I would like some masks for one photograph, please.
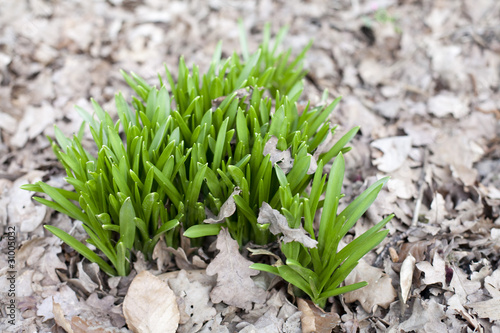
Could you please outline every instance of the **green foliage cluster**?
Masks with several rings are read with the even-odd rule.
[[[311,235],[312,239],[317,241],[317,246],[310,248],[297,241],[282,243],[281,248],[287,263],[273,266],[259,263],[253,264],[252,268],[272,273],[279,276],[304,292],[317,304],[324,306],[327,298],[354,290],[365,286],[367,282],[360,282],[355,284],[338,287],[357,265],[359,260],[386,237],[388,230],[380,231],[394,215],[389,216],[352,241],[339,251],[338,249],[340,241],[375,200],[383,185],[387,182],[388,178],[382,178],[373,184],[355,199],[337,215],[340,200],[345,168],[343,154],[339,153],[332,166],[327,183],[326,176],[322,174],[323,166],[321,161],[315,174],[309,195],[293,196],[288,183],[283,176],[279,177],[280,181],[280,195],[282,203],[282,211],[291,228],[297,229],[302,226],[302,219],[304,229]],[[319,222],[319,229],[316,233],[312,225],[319,205],[323,207]],[[322,193],[326,194],[324,200],[319,200]]]
[[[304,219],[305,229],[315,238],[312,222],[318,209],[324,207],[318,238],[318,249],[307,249],[297,242],[283,244],[282,251],[289,261],[281,267],[257,265],[256,268],[278,274],[311,296],[312,300],[319,301],[340,290],[329,288],[333,284],[339,284],[361,256],[378,243],[386,234],[377,231],[388,221],[381,221],[371,233],[377,236],[353,254],[343,250],[326,261],[330,254],[336,254],[338,242],[374,200],[384,181],[378,183],[336,216],[343,175],[340,168],[342,154],[350,150],[345,146],[359,129],[355,127],[335,143],[332,148],[316,157],[312,156],[330,132],[335,132],[327,118],[339,100],[315,108],[308,104],[302,112],[296,107],[303,90],[303,60],[310,44],[295,58],[291,60],[291,50],[278,52],[286,32],[283,28],[271,44],[269,25],[265,27],[263,42],[255,53],[249,55],[243,32],[243,58],[235,53],[227,59],[221,60],[221,43],[217,47],[208,71],[203,76],[195,65],[190,71],[181,57],[176,80],[169,70],[165,68],[165,79],[159,76],[159,90],[135,74],[121,73],[137,95],[129,104],[120,93],[116,95],[115,102],[119,118],[116,122],[93,100],[94,115],[77,108],[88,127],[97,147],[97,156],[92,156],[81,144],[84,127],[70,140],[56,127],[52,148],[66,170],[66,181],[74,187],[75,192],[57,188],[42,182],[24,185],[24,189],[47,194],[53,201],[37,196],[37,201],[82,222],[89,237],[86,241],[98,248],[108,260],[103,259],[69,234],[52,226],[45,227],[110,275],[128,275],[135,251],[140,251],[148,258],[162,235],[169,246],[178,247],[181,232],[192,238],[217,235],[222,227],[227,227],[231,235],[241,245],[251,241],[264,245],[276,238],[269,231],[269,224],[257,223],[259,210],[264,202],[285,214],[291,228],[298,228]],[[271,138],[277,139],[275,152],[289,151],[293,162],[286,174],[270,154],[263,153]],[[204,223],[208,210],[217,214],[228,199],[234,200],[237,212],[216,223]],[[334,158],[335,162],[326,187],[322,167]],[[288,268],[299,272],[308,286],[292,277]],[[305,191],[313,179],[310,195]],[[317,158],[318,169],[310,171]],[[326,189],[326,200],[319,199]]]

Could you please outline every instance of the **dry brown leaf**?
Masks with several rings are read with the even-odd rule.
[[[356,126],[360,126],[362,131],[365,135],[373,137],[375,133],[379,132],[384,126],[384,122],[383,118],[370,111],[359,99],[359,97],[351,96],[346,96],[340,105],[342,114],[344,115],[344,126],[347,128],[351,128]]]
[[[403,262],[410,253],[415,258],[417,263],[425,259],[428,248],[430,244],[430,241],[424,240],[422,241],[412,242],[408,242],[403,244],[399,253],[398,252],[399,258],[399,262]]]
[[[410,318],[409,318],[398,326],[398,329],[407,332],[416,331],[417,333],[432,332],[447,332],[447,326],[441,320],[445,318],[445,314],[443,308],[444,306],[437,303],[432,299],[426,301],[419,299],[415,299]]]
[[[430,224],[440,224],[442,223],[444,219],[448,214],[445,204],[445,200],[443,196],[439,193],[436,193],[434,198],[431,204],[430,209],[425,215],[426,219],[428,220]]]
[[[239,247],[237,242],[232,239],[227,229],[223,228],[217,237],[216,248],[220,251],[209,265],[206,270],[207,275],[211,276],[217,274],[217,284],[210,293],[210,297],[213,303],[217,303],[224,302],[224,303],[248,310],[252,308],[252,303],[263,303],[266,298],[266,292],[262,289],[256,286],[251,277],[259,274],[259,271],[249,268],[253,263],[242,256],[239,252]]]
[[[40,181],[45,172],[37,171],[33,171],[19,178],[14,182],[8,193],[10,200],[7,206],[7,213],[13,226],[19,224],[19,228],[21,232],[32,232],[41,224],[45,216],[47,210],[47,206],[36,204],[31,197],[35,193],[23,190],[19,187],[24,184]]]
[[[474,138],[468,138],[459,133],[452,135],[440,138],[429,147],[434,154],[429,157],[429,161],[440,166],[449,166],[454,177],[461,180],[466,186],[472,185],[475,183],[477,175],[477,170],[473,168],[473,164],[478,161],[485,153],[484,149],[476,142]]]
[[[482,332],[481,327],[476,318],[470,314],[469,313],[464,307],[461,302],[458,295],[454,294],[456,295],[451,296],[447,301],[448,308],[447,313],[453,313],[454,316],[457,313],[468,322],[479,332]]]
[[[264,147],[263,154],[264,156],[271,155],[270,160],[273,166],[277,163],[286,175],[290,171],[293,166],[294,160],[291,155],[291,150],[289,149],[283,151],[277,148],[278,138],[272,135],[271,137],[266,143]]]
[[[252,324],[245,322],[241,322],[236,325],[236,330],[241,328],[240,333],[257,333],[255,332],[264,333],[269,333],[282,332],[283,320],[277,317],[278,311],[276,308],[271,307]]]
[[[351,303],[358,300],[365,311],[369,313],[375,311],[378,306],[386,308],[396,299],[397,294],[392,285],[392,279],[380,269],[369,265],[364,260],[360,260],[359,264],[352,271],[345,280],[345,284],[348,285],[364,281],[368,282],[368,286],[350,292],[345,294],[344,299],[346,303]]]
[[[441,93],[441,94],[431,97],[428,102],[428,106],[429,112],[433,114],[438,117],[444,117],[451,114],[456,118],[460,118],[466,115],[470,111],[466,103],[455,96],[449,94]]]
[[[307,236],[305,231],[302,226],[299,228],[290,228],[286,219],[279,211],[275,210],[267,203],[263,202],[261,207],[259,211],[257,222],[261,224],[270,224],[269,230],[273,235],[283,234],[282,239],[284,243],[288,243],[294,241],[301,243],[306,247],[311,248],[315,248],[317,245],[317,241]]]
[[[401,295],[402,301],[405,305],[411,288],[413,277],[415,266],[415,262],[416,260],[410,253],[403,262],[401,266],[400,277]]]
[[[302,333],[330,333],[341,321],[339,315],[336,313],[327,313],[322,309],[318,307],[311,301],[298,298],[297,301],[298,309],[302,312],[301,317],[302,329]]]
[[[73,331],[73,333],[110,333],[131,332],[125,328],[119,329],[115,327],[107,327],[102,325],[99,321],[90,319],[85,319],[78,316],[74,316],[71,320],[71,328]]]
[[[54,301],[53,302],[53,311],[55,322],[67,332],[70,333],[74,333],[71,327],[71,325],[69,321],[65,318],[64,313],[62,309],[60,304]]]
[[[441,256],[435,251],[433,259],[432,264],[426,261],[420,262],[416,264],[416,267],[425,274],[423,281],[424,284],[428,285],[432,284],[439,283],[444,287],[446,286],[446,278],[445,263]]]
[[[208,218],[202,222],[211,224],[224,222],[225,218],[232,216],[236,210],[236,205],[234,200],[234,196],[240,194],[242,190],[238,187],[235,187],[233,191],[229,197],[224,203],[221,207],[217,216],[215,216],[206,206],[205,210]]]
[[[212,286],[204,285],[197,281],[190,282],[187,274],[185,270],[181,270],[178,274],[176,278],[167,280],[169,285],[178,297],[179,310],[187,315],[187,322],[181,322],[184,327],[179,329],[179,331],[185,332],[198,329],[202,327],[204,322],[208,321],[216,315],[216,311],[211,302],[209,296]],[[179,303],[179,299],[183,300]]]
[[[395,137],[389,137],[380,139],[373,141],[370,145],[375,148],[383,152],[383,156],[374,160],[373,164],[377,166],[378,170],[388,173],[393,172],[401,167],[408,156],[411,150],[412,145],[412,141],[410,136],[399,136]]]
[[[161,280],[147,271],[143,271],[135,277],[130,286],[124,300],[123,307],[123,312],[128,326],[134,333],[152,333],[156,332],[161,333],[176,332],[179,322],[180,316],[175,295],[166,283]]]
[[[470,304],[467,306],[474,310],[480,318],[487,318],[492,321],[496,320],[500,320],[500,298],[494,298],[489,300]]]
[[[77,315],[81,312],[82,306],[79,301],[74,291],[67,285],[63,285],[59,290],[43,300],[40,305],[37,306],[37,316],[44,316],[43,321],[46,321],[50,319],[54,318],[53,305],[54,302],[58,303],[62,309],[64,309],[66,316],[71,317]]]
[[[23,118],[18,124],[17,130],[12,139],[11,143],[16,147],[20,148],[24,146],[28,140],[34,138],[45,130],[44,129],[55,122],[56,112],[53,106],[46,102],[45,101],[41,107],[29,106],[26,110]]]
[[[453,264],[453,274],[452,278],[450,282],[450,287],[452,287],[455,292],[455,294],[459,296],[461,302],[464,304],[467,302],[467,297],[473,294],[478,291],[481,286],[481,281],[471,281],[468,277],[460,268]]]
[[[88,294],[91,294],[95,289],[99,287],[99,285],[92,280],[87,273],[84,268],[82,262],[79,262],[75,265],[77,266],[78,274],[78,278],[70,279],[68,281],[79,289]],[[91,265],[94,265],[98,267],[96,263],[91,263]]]
[[[160,271],[164,271],[164,269],[168,266],[171,261],[172,257],[168,251],[168,247],[162,236],[155,246],[153,250],[152,259],[156,260],[158,269]]]

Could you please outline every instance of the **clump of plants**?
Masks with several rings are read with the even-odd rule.
[[[92,99],[94,114],[77,107],[98,148],[95,157],[82,147],[83,129],[72,138],[66,138],[56,126],[52,148],[67,172],[66,181],[74,187],[73,191],[53,187],[43,182],[24,185],[24,189],[47,194],[52,200],[36,197],[37,201],[82,222],[88,237],[87,242],[95,246],[103,255],[98,255],[68,233],[49,225],[44,227],[110,275],[127,275],[137,250],[150,259],[154,248],[163,235],[168,246],[178,247],[181,235],[196,239],[218,234],[223,226],[240,245],[250,242],[263,245],[279,239],[285,263],[280,261],[274,265],[254,264],[253,268],[276,274],[310,296],[315,303],[323,304],[328,297],[362,287],[363,283],[342,287],[338,287],[363,255],[380,243],[388,232],[380,230],[392,217],[386,218],[339,251],[339,242],[373,202],[386,179],[378,181],[338,213],[344,172],[343,154],[351,149],[345,146],[359,130],[355,127],[337,141],[329,150],[319,153],[318,148],[335,128],[327,119],[340,99],[326,105],[297,107],[303,90],[303,61],[310,44],[294,59],[290,50],[279,52],[286,30],[282,28],[272,44],[269,25],[265,27],[262,43],[256,52],[249,54],[242,32],[243,50],[241,57],[234,52],[228,59],[221,59],[221,46],[219,42],[207,73],[201,74],[196,65],[189,69],[181,57],[176,78],[166,67],[164,77],[159,75],[159,88],[152,86],[136,74],[122,72],[123,77],[137,95],[128,103],[120,93],[116,95],[115,102],[119,120],[115,121]],[[321,211],[319,228],[313,228],[313,220]],[[329,175],[324,174],[324,166],[334,160]]]

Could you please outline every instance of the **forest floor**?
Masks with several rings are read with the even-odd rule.
[[[139,307],[124,309],[123,299],[133,278],[138,274],[149,283],[147,271],[163,277],[175,294],[180,312],[179,332],[404,332],[500,332],[500,2],[495,0],[448,0],[228,1],[97,0],[89,1],[25,0],[0,3],[0,234],[5,234],[0,243],[0,332],[128,332],[123,312],[139,311]],[[224,57],[240,50],[237,23],[240,17],[244,23],[251,52],[259,45],[265,23],[270,22],[274,35],[283,26],[290,27],[284,44],[296,54],[313,38],[314,43],[306,58],[307,77],[303,99],[317,105],[325,88],[332,97],[344,96],[330,120],[340,126],[336,138],[354,126],[362,126],[346,158],[345,201],[350,200],[375,179],[388,174],[391,180],[345,241],[351,240],[386,215],[396,213],[387,226],[390,233],[380,246],[365,257],[349,279],[364,279],[371,283],[359,291],[332,299],[323,314],[306,302],[286,294],[286,285],[280,282],[266,292],[266,301],[244,309],[222,303],[213,304],[209,297],[215,281],[201,270],[207,263],[195,251],[188,256],[179,249],[172,260],[165,249],[152,264],[138,260],[130,277],[109,279],[43,228],[44,224],[56,225],[84,239],[83,229],[68,218],[33,201],[33,193],[18,189],[20,185],[40,180],[63,185],[64,170],[53,155],[47,136],[54,137],[54,123],[68,136],[78,131],[81,121],[73,105],[91,110],[91,96],[115,117],[114,94],[119,91],[130,97],[131,92],[118,70],[135,71],[152,84],[157,84],[157,72],[162,72],[165,63],[174,73],[181,55],[188,65],[198,64],[203,73],[219,40],[223,42]],[[141,320],[163,322],[171,309],[141,313]],[[256,284],[266,287],[270,281],[256,278]],[[9,257],[9,241],[14,242],[15,254]],[[15,269],[9,267],[9,259],[15,259]],[[15,300],[15,311],[8,307],[11,300]],[[129,297],[142,297],[147,289]],[[312,321],[316,328],[310,329],[306,321]]]

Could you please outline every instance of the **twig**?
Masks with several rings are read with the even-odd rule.
[[[419,214],[425,186],[425,178],[427,170],[428,164],[428,150],[426,147],[424,151],[424,156],[421,174],[417,184],[419,188],[419,191],[412,219],[412,223],[411,225],[412,227],[416,227],[417,225]]]

